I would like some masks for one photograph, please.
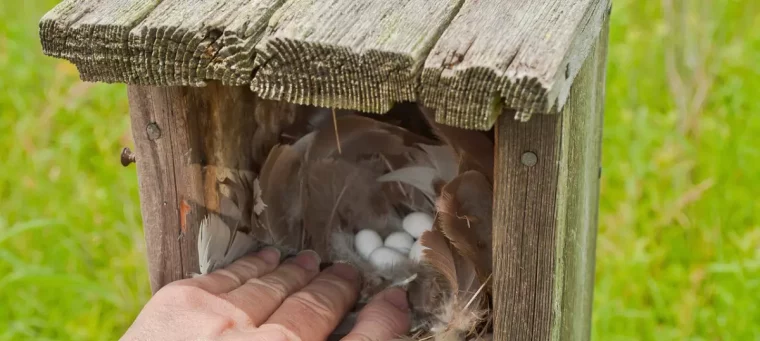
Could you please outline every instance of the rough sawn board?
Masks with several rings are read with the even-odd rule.
[[[516,119],[526,121],[535,113],[557,113],[564,105],[574,79],[586,58],[600,31],[604,15],[609,9],[609,0],[534,0],[528,1],[500,0],[466,1],[427,59],[422,76],[422,102],[427,106],[437,109],[437,122],[472,129],[489,129],[503,109],[516,110]]]
[[[272,30],[260,41],[256,63],[260,67],[251,87],[264,98],[282,100],[296,103],[343,109],[356,109],[379,113],[389,111],[394,102],[415,101],[418,75],[425,58],[460,6],[461,0],[307,0],[287,2],[271,21]]]
[[[468,129],[490,129],[501,112],[510,109],[516,111],[516,118],[525,121],[535,113],[559,113],[567,99],[570,87],[600,30],[602,17],[609,9],[609,0],[436,0],[162,0],[65,0],[42,18],[40,29],[43,51],[47,54],[75,62],[84,80],[160,86],[204,86],[208,80],[221,80],[223,85],[249,85],[261,97],[298,103],[383,113],[395,102],[417,101],[435,110],[437,122]]]

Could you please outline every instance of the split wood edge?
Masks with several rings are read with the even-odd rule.
[[[274,0],[227,0],[224,6],[202,0],[131,0],[127,2],[114,0],[65,0],[44,16],[40,23],[40,35],[44,54],[74,62],[83,80],[138,85],[176,86],[205,86],[208,80],[218,80],[229,86],[249,85],[261,98],[287,101],[293,103],[384,114],[395,102],[414,101],[434,109],[439,123],[467,129],[489,130],[502,112],[511,111],[515,119],[526,122],[533,114],[555,114],[563,107],[577,73],[599,33],[602,19],[609,10],[609,0],[534,0],[522,2],[535,24],[524,24],[516,34],[513,53],[505,55],[485,49],[484,53],[494,55],[474,64],[456,59],[459,53],[469,53],[459,40],[471,25],[470,21],[496,14],[482,2],[451,0],[431,2],[427,0],[398,0],[389,3],[401,9],[394,12],[390,5],[377,9],[379,15],[404,17],[402,9],[424,7],[439,14],[430,18],[435,24],[420,27],[420,41],[384,45],[388,38],[365,28],[378,42],[356,46],[343,44],[339,37],[313,41],[313,30],[330,31],[341,22],[350,23],[353,15],[348,11],[339,15],[336,24],[315,23],[322,0],[296,1]],[[413,19],[398,27],[385,23],[399,34],[407,33],[409,23],[419,22],[418,13]],[[503,0],[503,8],[515,7],[514,2]],[[354,4],[356,0],[339,0],[335,4]],[[562,36],[559,42],[550,41],[552,36]],[[545,31],[545,36],[537,35],[530,31]]]

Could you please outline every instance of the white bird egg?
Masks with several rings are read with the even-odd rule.
[[[418,239],[412,246],[409,253],[409,258],[413,261],[419,263],[422,259],[423,255],[423,251],[428,248],[422,245]]]
[[[403,263],[407,259],[406,256],[395,250],[387,247],[379,247],[370,254],[369,261],[377,268],[383,270],[392,268]]]
[[[433,217],[426,213],[422,212],[414,212],[409,214],[403,219],[402,224],[403,229],[409,233],[413,238],[418,239],[425,231],[432,230],[433,224]]]
[[[404,231],[399,231],[390,234],[385,240],[384,245],[386,247],[394,249],[405,255],[408,254],[414,242],[413,237],[408,233]]]
[[[383,241],[379,234],[375,231],[370,229],[364,229],[355,234],[355,248],[360,255],[365,259],[369,260],[372,252],[383,245]]]

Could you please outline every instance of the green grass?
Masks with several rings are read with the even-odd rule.
[[[760,150],[760,62],[760,6],[753,0],[732,1],[682,0],[670,11],[666,11],[669,0],[618,0],[614,4],[609,58],[600,221],[592,335],[597,340],[760,340],[760,213]],[[37,21],[56,1],[6,1],[0,14],[0,340],[111,340],[120,337],[149,296],[135,169],[119,165],[120,147],[131,145],[125,86],[81,83],[74,68],[65,62],[41,56],[37,35]],[[700,95],[699,87],[707,85],[709,90]],[[674,55],[673,63],[666,63],[666,55]],[[682,85],[671,84],[679,77]]]

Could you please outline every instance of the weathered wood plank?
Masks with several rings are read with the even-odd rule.
[[[235,86],[249,84],[253,73],[254,47],[263,33],[269,19],[284,0],[232,0],[218,1],[196,0],[164,0],[141,22],[130,32],[128,45],[134,72],[128,82],[136,84],[165,85],[182,85],[203,86],[206,80],[221,80],[222,84]]]
[[[271,20],[271,30],[259,43],[256,64],[259,69],[252,83],[252,89],[265,98],[289,101],[295,103],[379,113],[387,112],[395,102],[416,100],[416,89],[420,69],[427,54],[461,5],[462,0],[388,0],[384,1],[364,0],[305,0],[287,2]]]
[[[129,56],[126,46],[126,40],[130,30],[153,10],[157,2],[152,0],[64,0],[45,15],[40,22],[40,36],[43,52],[48,55],[69,60],[78,67],[82,79],[87,81],[124,82],[129,80]]]
[[[204,86],[206,80],[221,80],[224,85],[240,85],[249,84],[253,73],[254,49],[271,16],[284,0],[234,0],[216,1],[194,0],[66,0],[45,15],[40,22],[40,35],[44,53],[74,62],[79,69],[81,78],[88,81],[123,82],[130,84],[171,86],[178,85]]]
[[[494,340],[589,340],[590,332],[599,183],[599,176],[607,36],[606,22],[593,50],[581,69],[566,106],[559,115],[538,115],[526,123],[515,121],[508,112],[498,118],[495,169],[493,246],[494,250]]]
[[[138,175],[151,285],[154,292],[168,283],[198,271],[197,239],[198,227],[207,210],[218,211],[221,194],[230,195],[222,182],[228,178],[238,182],[240,177],[247,176],[250,180],[254,177],[269,150],[278,140],[280,129],[295,119],[295,106],[284,103],[260,100],[246,87],[227,87],[215,82],[204,88],[129,86],[133,135],[135,139]],[[183,208],[183,201],[189,205],[189,210]]]
[[[170,98],[166,92],[150,90],[146,88],[130,87],[129,91],[131,124],[135,147],[141,208],[146,243],[149,274],[152,291],[156,292],[163,285],[179,278],[183,278],[184,269],[182,265],[181,247],[183,243],[178,239],[180,222],[175,178],[171,144],[161,127],[167,128],[170,124],[170,105],[166,103]]]
[[[552,308],[551,294],[555,252],[554,243],[556,224],[555,213],[561,116],[555,115],[543,115],[535,117],[527,123],[522,123],[504,115],[497,126],[497,150],[495,163],[493,248],[494,260],[494,328],[498,341],[513,340],[548,340]]]
[[[555,113],[562,109],[574,79],[601,27],[601,19],[609,7],[609,0],[531,0],[527,1],[401,0],[380,1],[366,0],[163,0],[65,0],[45,16],[39,25],[44,53],[75,62],[84,80],[167,86],[179,85],[202,86],[209,80],[221,80],[224,85],[248,85],[263,97],[295,103],[383,113],[396,102],[417,101],[435,110],[439,123],[470,129],[490,129],[503,109],[516,110],[516,118],[525,121],[534,113]]]
[[[560,163],[558,186],[558,226],[565,226],[557,233],[557,244],[558,248],[555,273],[555,311],[562,311],[553,323],[552,336],[553,340],[590,340],[595,264],[596,238],[598,213],[599,179],[601,175],[601,151],[604,108],[609,17],[604,23],[602,31],[591,55],[576,81],[563,114],[562,151],[560,157],[564,162]]]
[[[574,79],[599,33],[603,16],[609,7],[609,0],[536,0],[528,1],[493,0],[491,1],[467,1],[441,37],[425,62],[422,78],[422,91],[420,100],[427,106],[436,109],[438,122],[473,129],[489,129],[504,109],[514,110],[516,119],[527,121],[532,114],[556,112],[562,109]]]

